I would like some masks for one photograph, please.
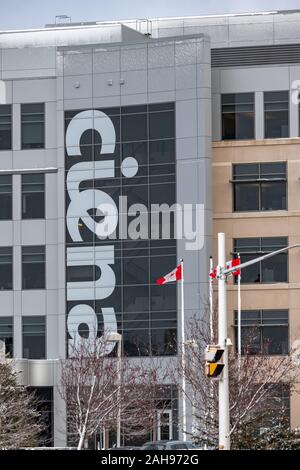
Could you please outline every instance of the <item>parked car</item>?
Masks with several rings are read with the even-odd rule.
[[[159,441],[151,441],[147,442],[141,446],[141,450],[192,450],[196,450],[197,448],[193,443],[189,441],[171,440],[161,440]]]
[[[138,450],[141,448],[137,446],[122,446],[120,447],[112,447],[107,450]]]

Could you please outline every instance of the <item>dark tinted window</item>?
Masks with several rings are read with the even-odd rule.
[[[12,247],[0,247],[0,290],[11,290],[13,287],[13,262]]]
[[[11,316],[3,316],[5,317],[0,316],[0,340],[2,340],[5,344],[5,351],[8,357],[12,358],[13,356],[13,317]]]
[[[0,175],[0,220],[11,220],[12,218],[12,176],[10,175]]]
[[[53,387],[28,387],[29,391],[34,393],[36,404],[37,411],[40,413],[40,419],[43,424],[43,428],[40,433],[38,437],[38,446],[53,446],[53,408]]]
[[[257,354],[280,355],[284,355],[288,354],[288,310],[259,310],[255,311],[241,311],[242,354]],[[237,312],[235,312],[235,332],[237,336],[237,327],[238,321],[237,316]]]
[[[0,150],[11,150],[12,148],[12,106],[10,105],[0,105]]]
[[[22,289],[45,289],[45,246],[27,246],[22,248]]]
[[[263,261],[254,264],[242,270],[241,281],[243,283],[265,283],[288,282],[288,256],[287,252],[283,252]],[[254,259],[263,254],[278,250],[287,246],[288,245],[288,241],[287,237],[268,237],[264,238],[243,238],[234,240],[234,255],[240,254],[241,260],[242,263]]]
[[[22,174],[22,219],[28,219],[45,218],[45,178],[44,174]]]
[[[44,107],[44,103],[37,103],[33,104],[21,104],[21,131],[22,149],[44,148],[45,144],[45,129],[44,131],[45,124]]]
[[[45,316],[22,316],[23,340],[23,358],[32,359],[46,359],[46,340],[45,342],[46,335]]]
[[[237,164],[233,165],[233,187],[234,211],[256,211],[283,210],[287,210],[287,176],[286,163],[282,162],[268,163],[252,164]]]
[[[231,139],[229,140],[254,139],[254,93],[242,93],[238,94],[223,94],[221,98],[222,114],[222,139],[225,140]]]
[[[264,112],[265,116],[264,120],[265,124],[265,138],[280,138],[289,137],[289,95],[288,91],[278,91],[274,92],[264,92]]]

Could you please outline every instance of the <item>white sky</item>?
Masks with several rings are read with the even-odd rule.
[[[263,11],[295,9],[300,8],[300,0],[268,0],[260,1],[250,0],[228,1],[216,0],[0,0],[0,30],[37,27],[42,27],[47,23],[54,23],[56,15],[66,14],[71,17],[73,22],[86,21],[116,20],[123,19],[172,16],[185,16],[247,12],[254,11]]]

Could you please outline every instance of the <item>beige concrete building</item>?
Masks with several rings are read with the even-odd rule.
[[[253,140],[215,142],[213,146],[213,189],[214,235],[221,231],[226,233],[226,241],[227,259],[230,259],[234,250],[234,239],[251,238],[287,237],[288,245],[300,243],[300,200],[299,196],[300,184],[300,160],[299,156],[300,146],[300,140],[296,138]],[[287,210],[239,212],[234,211],[234,194],[232,173],[234,164],[275,162],[286,162],[287,174]],[[242,312],[262,310],[273,311],[283,310],[288,312],[287,340],[289,349],[295,347],[300,342],[300,306],[299,302],[300,294],[300,247],[289,252],[287,262],[287,282],[246,283],[241,285],[242,295]],[[234,339],[234,312],[237,308],[237,288],[231,280],[228,289],[228,328],[230,336]],[[299,395],[293,394],[290,403],[291,425],[294,428],[300,425],[300,404]],[[216,242],[213,251],[217,253]]]

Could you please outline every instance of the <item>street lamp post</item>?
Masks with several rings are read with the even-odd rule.
[[[229,387],[228,364],[228,350],[227,327],[227,314],[226,291],[226,280],[227,276],[234,273],[237,269],[242,270],[242,269],[289,250],[293,248],[299,248],[300,244],[294,244],[258,257],[252,260],[243,263],[237,266],[226,268],[225,249],[225,233],[218,233],[218,265],[217,269],[218,287],[218,329],[219,327],[218,338],[219,346],[224,349],[224,367],[222,376],[219,381],[219,449],[224,450],[230,450],[230,427],[229,404]]]
[[[221,348],[224,349],[224,367],[222,376],[219,381],[218,385],[219,389],[219,449],[230,450],[230,430],[229,407],[229,388],[228,365],[227,329],[227,316],[226,293],[226,277],[223,272],[226,265],[225,248],[225,233],[218,233],[218,266],[217,270],[218,284],[218,343]]]
[[[117,415],[117,444],[116,442],[117,447],[121,447],[121,405],[120,401],[121,389],[121,368],[122,346],[122,335],[116,332],[112,332],[108,334],[108,341],[118,342],[117,343],[117,351],[118,365],[117,369],[118,385],[118,395],[117,400],[118,404]]]

